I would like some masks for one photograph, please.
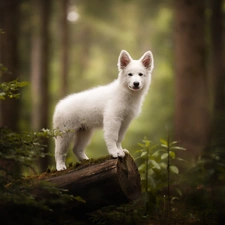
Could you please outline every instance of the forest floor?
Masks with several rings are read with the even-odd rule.
[[[205,218],[201,218],[193,215],[188,215],[182,212],[179,216],[177,215],[160,215],[162,216],[151,214],[153,215],[146,215],[143,208],[135,208],[136,206],[132,204],[126,204],[119,206],[108,206],[87,214],[82,218],[75,218],[72,216],[71,218],[67,218],[67,223],[65,219],[63,225],[68,225],[66,224],[74,225],[72,224],[81,225],[116,225],[120,224],[127,225],[217,225],[215,218],[205,215]],[[197,216],[197,211],[196,214]]]

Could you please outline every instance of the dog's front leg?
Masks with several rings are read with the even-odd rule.
[[[110,155],[115,158],[120,157],[124,157],[125,155],[124,151],[117,146],[119,136],[119,132],[122,124],[120,120],[116,118],[104,118],[104,136],[107,148]]]
[[[120,128],[119,133],[117,144],[117,147],[125,152],[129,153],[130,152],[126,149],[123,149],[121,144],[124,138],[126,132],[128,128],[131,121],[131,119],[127,118],[127,119],[123,121]]]

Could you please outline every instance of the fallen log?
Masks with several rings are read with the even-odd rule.
[[[85,208],[85,212],[86,211],[94,210],[107,205],[115,205],[125,203],[140,198],[141,194],[140,175],[138,171],[137,167],[132,157],[128,154],[123,158],[118,158],[114,159],[109,157],[103,160],[98,161],[98,160],[93,163],[87,164],[86,166],[81,164],[80,166],[74,169],[68,171],[58,172],[59,175],[49,178],[45,179],[45,181],[50,182],[54,184],[59,188],[68,189],[69,193],[76,196],[79,196],[87,202],[84,204],[77,202],[74,207]]]

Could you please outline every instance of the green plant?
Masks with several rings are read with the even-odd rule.
[[[51,211],[51,207],[55,205],[60,205],[72,200],[83,201],[81,198],[72,196],[64,190],[58,188],[49,183],[44,182],[32,177],[30,178],[24,177],[20,169],[24,167],[29,168],[35,173],[36,173],[33,165],[36,159],[50,154],[43,151],[45,147],[41,140],[44,138],[51,138],[63,134],[56,130],[43,129],[38,132],[30,132],[16,133],[5,127],[0,127],[0,211],[1,209],[3,219],[9,218],[13,224],[16,220],[16,214],[19,218],[36,216],[40,219],[39,213],[43,213]],[[0,82],[0,100],[4,100],[7,98],[20,98],[19,88],[27,86],[28,82],[19,82],[15,80],[8,82]],[[8,69],[1,64],[0,65],[0,71],[7,75]],[[14,213],[14,217],[12,219],[10,213],[12,211],[18,212],[18,214]],[[53,196],[55,197],[48,197]]]
[[[62,191],[58,190],[50,185],[46,185],[41,182],[33,180],[25,179],[21,173],[17,173],[17,171],[11,169],[10,167],[14,168],[15,165],[19,165],[19,167],[26,167],[31,169],[35,174],[35,170],[33,167],[33,162],[39,158],[44,157],[50,153],[44,153],[43,150],[45,146],[41,143],[40,139],[44,137],[47,138],[55,136],[59,134],[53,131],[44,129],[39,132],[32,132],[20,134],[13,132],[7,128],[1,127],[0,130],[0,195],[1,203],[7,203],[12,202],[16,204],[22,204],[37,205],[37,201],[36,201],[32,192],[33,189],[40,189],[51,192],[51,194],[61,194],[61,196],[65,196]],[[45,205],[38,202],[41,208]]]
[[[20,134],[13,132],[9,129],[4,127],[0,127],[0,160],[7,162],[17,163],[21,166],[27,167],[34,171],[33,164],[34,161],[41,157],[45,157],[46,155],[50,155],[50,153],[44,153],[43,151],[46,146],[41,142],[41,138],[49,138],[57,136],[58,132],[46,129],[43,129],[39,132],[25,132]],[[7,175],[10,171],[2,165],[2,167],[0,163],[0,176],[3,175],[6,183],[9,178]],[[13,179],[12,175],[16,174],[10,174]]]
[[[159,212],[164,215],[169,213],[171,209],[171,203],[175,198],[171,196],[171,175],[175,176],[179,176],[179,170],[174,161],[176,160],[185,161],[177,156],[176,152],[181,150],[185,150],[184,148],[177,146],[177,141],[170,142],[169,137],[167,141],[162,139],[160,141],[160,145],[152,145],[151,141],[150,141],[145,138],[141,143],[137,144],[142,148],[136,152],[139,154],[135,160],[138,166],[139,171],[141,175],[142,186],[144,191],[144,198],[146,205],[146,212],[154,208]],[[177,192],[180,196],[182,194],[177,188]]]
[[[187,191],[184,199],[186,207],[191,209],[195,213],[195,217],[204,222],[204,224],[221,224],[220,221],[224,221],[225,195],[225,145],[214,145],[212,146],[208,146],[203,153],[187,172],[186,178],[185,182],[188,187],[188,193]],[[207,219],[207,223],[205,222]]]
[[[14,98],[18,99],[20,97],[20,93],[19,92],[20,88],[24,87],[28,85],[28,82],[24,81],[18,82],[20,81],[16,80],[18,79],[7,82],[0,82],[0,100],[5,100],[7,98]],[[5,76],[6,75],[12,73],[2,64],[0,64],[0,72],[3,72]],[[1,75],[0,77],[1,79]]]

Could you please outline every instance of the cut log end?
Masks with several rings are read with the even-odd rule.
[[[133,159],[130,155],[126,155],[126,157],[124,158],[118,158],[117,161],[118,161],[117,165],[118,171],[119,183],[123,192],[127,197],[130,200],[135,200],[139,198],[141,194],[140,175],[137,167]]]

